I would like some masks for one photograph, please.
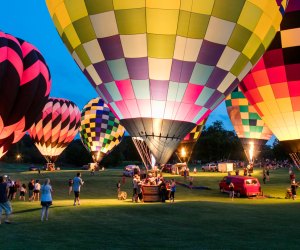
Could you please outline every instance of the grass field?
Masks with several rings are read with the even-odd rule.
[[[54,172],[43,172],[40,176],[36,173],[27,171],[27,166],[0,163],[0,175],[7,174],[26,183],[32,178],[42,180],[48,176],[51,180],[54,191],[53,197],[54,201],[50,210],[49,221],[41,222],[39,217],[41,208],[39,202],[12,201],[14,212],[12,219],[14,223],[10,225],[0,224],[0,249],[172,249],[290,249],[299,249],[300,241],[299,232],[300,218],[299,214],[300,204],[300,199],[295,201],[284,199],[286,189],[289,185],[288,170],[277,170],[270,173],[271,181],[265,185],[262,184],[264,193],[275,198],[253,199],[241,198],[231,201],[226,194],[221,194],[218,189],[218,181],[225,175],[221,173],[199,173],[194,176],[194,186],[209,186],[213,190],[191,190],[177,185],[175,203],[132,203],[130,198],[122,202],[116,199],[116,182],[121,179],[122,170],[106,170],[91,176],[89,172],[81,171],[85,183],[81,193],[81,206],[73,207],[73,196],[68,196],[68,179],[75,176],[77,170],[65,170]],[[131,196],[131,179],[127,177],[125,185],[121,188]],[[261,171],[257,170],[255,174],[261,182]],[[183,176],[176,179],[183,182]],[[167,173],[164,178],[172,178]]]

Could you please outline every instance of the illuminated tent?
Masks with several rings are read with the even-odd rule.
[[[260,118],[254,107],[250,104],[244,95],[238,87],[230,94],[226,98],[226,104],[227,112],[235,130],[237,135],[242,143],[244,150],[249,162],[252,162],[253,158],[257,157],[260,151],[261,146],[265,145],[270,138],[272,137],[272,133],[266,125],[264,121]]]
[[[10,146],[20,140],[31,126],[38,115],[42,110],[49,96],[51,85],[51,79],[49,70],[43,57],[35,47],[22,39],[16,38],[0,31],[0,158],[7,152]]]
[[[176,154],[181,162],[186,162],[188,163],[192,155],[194,147],[196,144],[196,143],[200,137],[201,134],[207,120],[207,118],[206,118],[198,125],[194,127],[191,132],[187,134],[177,147]]]
[[[104,1],[80,0],[75,1],[61,0],[46,0],[49,11],[60,36],[80,68],[132,137],[141,137],[154,155],[158,163],[166,163],[184,136],[211,113],[237,85],[262,55],[270,43],[278,29],[287,1],[273,0],[194,0],[108,0]]]
[[[110,110],[108,106],[104,102],[100,97],[90,100],[84,107],[81,114],[81,123],[79,131],[80,137],[83,144],[88,151],[91,152],[93,160],[98,163],[102,160],[104,156],[108,155],[122,140],[125,132],[125,128],[121,125],[119,121]]]
[[[274,40],[263,57],[248,75],[244,79],[240,86],[245,95],[249,101],[256,109],[258,113],[279,140],[285,145],[292,157],[299,166],[300,162],[297,155],[300,151],[300,58],[300,1],[290,1],[288,8],[281,24],[281,30],[276,35]]]
[[[80,111],[78,107],[71,101],[65,99],[57,98],[50,97],[42,112],[36,120],[29,132],[36,146],[47,161],[54,163],[62,152],[69,144],[73,140],[77,133],[80,125]]]

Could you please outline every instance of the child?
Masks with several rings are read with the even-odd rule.
[[[20,193],[19,200],[21,200],[25,201],[25,193],[27,193],[26,186],[27,185],[23,184],[22,185],[20,188]]]

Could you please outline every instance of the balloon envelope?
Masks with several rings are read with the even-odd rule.
[[[225,101],[228,114],[236,133],[240,140],[242,144],[247,157],[250,162],[252,157],[256,158],[259,152],[262,145],[266,144],[268,140],[272,137],[272,133],[266,125],[264,121],[260,118],[254,107],[250,104],[244,95],[238,87],[231,93],[231,94],[227,96]],[[248,152],[251,150],[251,145],[253,145],[253,153]]]
[[[36,118],[42,110],[47,101],[50,92],[51,80],[49,69],[41,53],[31,44],[23,40],[0,31],[0,158],[6,153],[11,145],[19,141],[31,126]]]
[[[50,97],[42,112],[33,125],[29,131],[30,135],[34,142],[36,146],[48,162],[55,162],[59,156],[63,151],[75,137],[78,131],[80,124],[80,111],[78,107],[71,101],[65,99],[57,98]]]
[[[209,115],[233,89],[262,55],[277,32],[287,1],[219,0],[194,1],[166,0],[124,0],[88,1],[46,0],[50,14],[62,39],[77,63],[97,91],[133,137],[142,137],[159,163],[166,163],[180,142],[189,131]]]
[[[290,0],[287,10],[280,27],[281,29],[276,35],[274,40],[267,51],[262,58],[240,84],[241,89],[249,101],[256,109],[258,113],[279,140],[284,143],[290,152],[300,152],[300,60],[300,37],[299,33],[300,25],[299,19],[300,11],[300,1],[294,1]]]
[[[104,156],[108,154],[120,143],[123,138],[125,132],[125,128],[121,125],[119,121],[110,110],[108,106],[106,105],[102,99],[98,97],[89,101],[84,107],[81,114],[81,123],[79,131],[80,137],[82,142],[88,151],[91,152],[93,158],[95,162],[100,162]]]

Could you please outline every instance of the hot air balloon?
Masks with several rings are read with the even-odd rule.
[[[259,115],[264,121],[278,139],[288,150],[291,156],[299,167],[300,160],[297,154],[300,152],[300,60],[300,37],[299,33],[300,27],[299,17],[300,11],[300,1],[289,1],[289,5],[280,27],[280,31],[276,35],[274,40],[267,51],[262,58],[240,84],[241,89],[249,101],[256,109]]]
[[[41,53],[31,44],[21,39],[13,37],[13,36],[0,31],[0,158],[6,153],[11,145],[19,141],[30,127],[38,115],[42,110],[49,96],[51,85],[51,79],[48,67]]]
[[[59,34],[75,60],[98,93],[108,105],[132,137],[141,137],[145,142],[159,163],[166,163],[184,136],[211,113],[236,86],[262,55],[270,43],[279,27],[287,0],[254,1],[250,0],[211,0],[203,1],[169,0],[124,0],[88,1],[46,0],[47,6]]]
[[[65,99],[50,97],[43,110],[32,126],[29,131],[30,135],[36,146],[43,156],[44,156],[48,163],[54,163],[62,152],[69,144],[73,140],[77,133],[80,125],[80,111],[78,107],[71,101]]]
[[[237,135],[241,142],[249,162],[253,162],[253,159],[257,157],[261,147],[266,144],[268,140],[272,137],[272,133],[265,123],[260,117],[253,106],[249,102],[239,88],[237,87],[231,94],[226,97],[226,104],[227,112],[235,130]]]
[[[188,163],[189,162],[193,152],[194,147],[196,144],[196,143],[200,137],[201,134],[207,120],[207,118],[201,122],[201,123],[194,127],[190,133],[188,133],[180,143],[176,151],[176,155],[177,155],[180,161],[180,162],[184,162]]]
[[[100,97],[90,100],[84,107],[81,114],[81,123],[79,131],[80,137],[83,144],[88,151],[91,152],[93,160],[98,163],[116,147],[121,141],[123,137],[125,132],[125,128],[121,125],[119,121],[110,110],[108,106],[104,102]]]

